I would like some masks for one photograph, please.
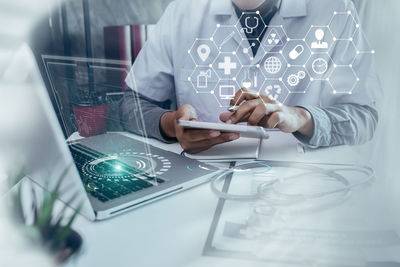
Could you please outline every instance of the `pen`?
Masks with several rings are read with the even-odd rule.
[[[240,107],[239,105],[235,105],[230,107],[229,106],[228,111],[233,112],[233,113],[237,111]],[[260,95],[259,93],[251,90],[249,90],[246,92],[255,96],[255,97],[259,97]]]
[[[234,105],[236,106],[232,106],[228,108],[228,111],[233,112],[233,113],[237,111],[240,107],[241,106],[238,106]]]

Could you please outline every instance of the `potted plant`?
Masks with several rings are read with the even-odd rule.
[[[10,209],[11,217],[16,226],[26,236],[28,240],[34,244],[40,244],[55,258],[56,263],[65,263],[73,255],[78,253],[82,246],[83,241],[80,235],[74,230],[71,227],[76,218],[80,210],[80,207],[69,216],[66,215],[67,205],[57,212],[55,209],[56,201],[60,193],[60,188],[64,174],[51,191],[40,190],[40,196],[32,183],[24,183],[28,188],[22,186],[21,178],[25,175],[14,175],[10,179],[15,186],[15,190],[11,190]],[[77,196],[76,194],[71,197],[70,201],[73,201]],[[30,192],[29,196],[26,195],[26,192]],[[25,202],[29,199],[29,203]]]
[[[75,78],[72,95],[72,107],[79,134],[83,137],[87,137],[105,133],[107,129],[108,105],[106,100],[105,93],[96,92],[94,82],[93,74],[87,72],[87,70],[82,70],[82,68],[78,68]]]

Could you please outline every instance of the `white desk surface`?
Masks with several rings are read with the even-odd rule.
[[[91,222],[79,216],[73,227],[83,236],[84,243],[82,252],[76,260],[69,262],[70,266],[94,267],[111,266],[160,266],[164,267],[171,266],[256,266],[260,263],[201,256],[216,206],[218,199],[210,190],[210,185],[206,183],[186,191],[107,220],[98,222]],[[359,162],[361,157],[357,157],[357,148],[349,148],[343,147],[318,150],[301,154],[293,152],[290,158],[287,153],[280,156],[278,151],[274,156],[266,152],[263,159],[284,159],[300,161],[335,162],[349,163],[344,157],[354,159]],[[381,220],[390,215],[380,206],[380,202],[371,202],[370,210],[366,211],[362,206],[365,201],[350,200],[344,207],[349,210],[352,205],[356,209],[361,211],[359,215],[360,223],[375,223],[384,228],[391,227],[390,220]],[[289,141],[283,143],[291,143],[293,151],[298,151],[290,136],[278,132],[273,134],[271,140],[263,143],[263,150],[268,151],[270,142],[280,139]],[[178,153],[182,152],[180,146],[176,144],[164,144],[155,140],[151,140],[151,144]],[[385,214],[378,217],[371,210],[376,210]],[[373,191],[367,191],[368,199],[372,200]]]

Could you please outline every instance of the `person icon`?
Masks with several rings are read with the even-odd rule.
[[[328,49],[328,45],[329,46],[327,42],[324,42],[322,41],[325,35],[325,33],[323,29],[317,29],[315,32],[315,37],[317,40],[316,42],[312,42],[311,47],[313,49]]]

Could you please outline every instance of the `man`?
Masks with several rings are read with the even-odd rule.
[[[285,133],[292,133],[305,144],[314,147],[364,143],[372,138],[378,121],[378,114],[375,102],[380,89],[376,76],[372,69],[370,50],[359,28],[353,3],[349,0],[178,0],[171,3],[160,20],[153,35],[144,46],[126,80],[129,87],[139,93],[148,135],[166,142],[178,141],[187,152],[196,153],[215,145],[240,138],[237,134],[203,130],[186,130],[177,125],[177,120],[194,120],[231,123],[246,122],[250,125],[258,125],[268,128],[278,128]],[[236,65],[255,67],[255,77],[265,75],[265,84],[274,80],[274,86],[282,91],[286,87],[293,91],[282,102],[262,88],[256,94],[239,85],[236,95],[230,100],[229,105],[242,105],[235,113],[226,112],[227,107],[221,104],[222,91],[217,94],[212,90],[208,93],[200,93],[192,88],[190,76],[199,66],[193,57],[196,53],[202,57],[212,57],[215,62],[209,64],[215,72],[229,64],[231,68],[214,76],[231,75],[228,79],[220,78],[214,81],[222,90],[221,81],[237,81],[236,74],[232,76],[231,69],[239,69]],[[198,40],[216,40],[218,28],[234,26],[241,36],[221,36],[238,48],[220,59],[221,51],[204,50],[204,45],[191,50]],[[136,94],[127,91],[122,106],[122,116],[127,130],[137,132],[134,122],[137,116],[131,109]],[[321,55],[314,60],[281,66],[295,57],[302,51],[301,46],[304,50],[311,46],[310,58]],[[308,42],[289,50],[285,50],[293,40]],[[168,110],[170,101],[177,102],[178,110]],[[312,72],[321,76],[316,78],[310,77]],[[278,71],[283,72],[278,76],[272,76]],[[336,20],[333,14],[339,14]],[[334,29],[335,35],[329,33]],[[316,27],[312,25],[327,25]]]

